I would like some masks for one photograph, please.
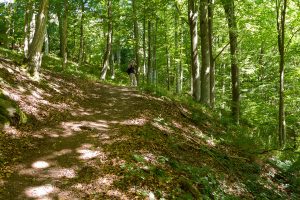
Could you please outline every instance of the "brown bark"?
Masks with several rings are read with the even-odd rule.
[[[230,0],[226,1],[223,1],[223,4],[227,19],[229,31],[230,48],[231,60],[231,77],[232,91],[231,110],[233,118],[235,122],[235,123],[239,124],[240,110],[240,105],[239,84],[239,70],[237,56],[237,44],[238,46],[237,39],[238,35],[237,31],[237,27],[236,18],[234,10],[235,8],[234,4],[234,0]]]
[[[209,45],[210,63],[210,104],[213,109],[215,105],[215,61],[213,57],[213,17],[214,13],[213,12],[214,0],[208,0],[209,3],[208,8],[208,33]]]
[[[139,72],[140,64],[139,47],[139,34],[137,18],[136,7],[136,0],[132,0],[132,5],[134,21],[134,39],[135,43],[134,41],[135,56],[136,68],[136,72],[137,84],[139,84]]]
[[[82,0],[81,3],[81,9],[80,26],[80,40],[79,57],[79,65],[80,67],[83,61],[84,45],[84,19],[85,5],[85,1],[87,0]]]
[[[39,12],[37,18],[36,28],[32,42],[29,48],[27,63],[28,63],[29,71],[32,75],[38,76],[41,65],[42,59],[42,49],[44,41],[45,31],[47,21],[49,2],[49,0],[42,0],[40,3]]]
[[[104,80],[106,79],[106,75],[107,71],[109,68],[109,63],[112,46],[112,31],[113,27],[112,22],[112,0],[108,0],[107,2],[108,18],[108,26],[107,41],[105,55],[104,53],[103,66],[101,72],[101,79]]]
[[[24,22],[24,57],[27,58],[28,58],[28,52],[30,36],[30,21],[32,13],[32,8],[33,4],[32,0],[29,0],[26,5],[25,17]]]
[[[193,98],[197,101],[201,100],[200,99],[200,71],[199,67],[198,48],[198,40],[197,25],[198,11],[196,4],[194,0],[188,0],[188,15],[190,32],[191,52],[191,58],[192,78],[192,92]]]
[[[208,0],[200,0],[200,27],[201,47],[201,57],[202,61],[201,72],[201,95],[200,102],[206,105],[210,105],[210,54],[208,28]]]
[[[285,117],[284,96],[284,75],[285,55],[285,19],[287,4],[287,0],[276,0],[277,20],[278,45],[278,49],[280,58],[279,67],[279,73],[280,77],[279,82],[280,87],[279,90],[279,121],[278,128],[279,144],[282,149],[285,145],[286,141],[286,126]]]
[[[152,84],[153,82],[153,77],[152,60],[152,55],[151,50],[152,46],[151,41],[152,37],[151,39],[151,27],[152,25],[150,19],[148,22],[148,60],[147,77],[147,82],[148,84]]]
[[[67,65],[68,56],[67,51],[67,25],[68,9],[68,0],[64,0],[64,11],[62,21],[62,45],[61,43],[62,49],[62,66],[64,69]]]

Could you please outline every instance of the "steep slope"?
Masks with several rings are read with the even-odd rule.
[[[7,59],[0,59],[1,90],[3,95],[16,102],[20,108],[27,116],[29,122],[15,126],[5,124],[0,137],[1,149],[1,163],[0,199],[138,199],[203,199],[217,199],[221,198],[240,199],[268,198],[273,199],[296,198],[296,193],[287,188],[287,180],[277,169],[266,163],[255,163],[253,158],[245,156],[241,151],[217,142],[210,134],[226,134],[221,126],[215,125],[210,121],[203,121],[199,124],[195,124],[189,117],[192,113],[186,108],[165,98],[159,98],[137,92],[135,88],[119,87],[90,81],[43,69],[40,82],[29,79],[23,69],[15,63]]]

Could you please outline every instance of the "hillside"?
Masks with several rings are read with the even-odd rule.
[[[1,98],[5,100],[4,110],[10,107],[13,114],[9,114],[0,134],[0,199],[169,199],[295,199],[300,198],[299,188],[287,172],[282,171],[273,164],[270,159],[263,160],[221,140],[221,136],[227,134],[228,129],[210,114],[201,109],[195,110],[182,103],[173,101],[165,97],[157,97],[138,91],[134,88],[115,86],[45,69],[42,70],[40,82],[30,79],[23,68],[11,59],[1,57],[0,64]],[[202,117],[200,121],[192,120],[195,114]]]

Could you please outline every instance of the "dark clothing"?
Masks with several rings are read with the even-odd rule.
[[[133,66],[131,65],[127,70],[128,75],[132,74],[130,73],[135,73],[135,70]]]

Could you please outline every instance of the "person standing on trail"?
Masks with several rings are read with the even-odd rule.
[[[135,71],[136,64],[134,60],[133,61],[132,60],[128,66],[127,71],[127,72],[129,76],[130,80],[130,85],[133,86],[137,86],[136,73],[136,69]]]

